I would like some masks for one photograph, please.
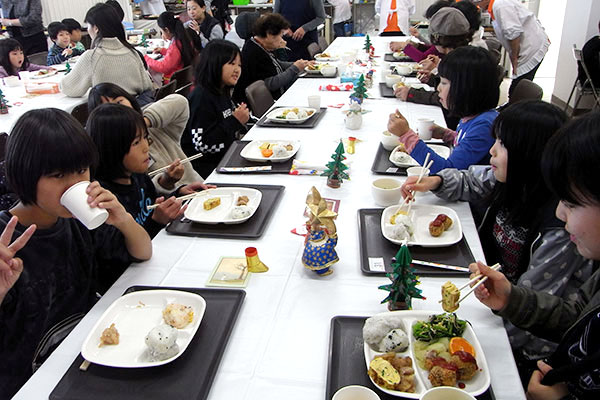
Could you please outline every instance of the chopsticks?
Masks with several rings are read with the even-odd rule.
[[[187,195],[181,196],[176,198],[176,200],[180,200],[183,201],[191,199],[197,196],[203,192],[196,192]],[[147,210],[152,210],[158,207],[160,205],[158,204],[155,204],[147,206]],[[206,189],[209,190],[211,189]]]
[[[486,276],[481,279],[483,275],[482,274],[478,274],[458,289],[460,291],[464,289],[474,282],[477,282],[477,284],[470,288],[470,290],[460,298],[457,302],[458,305],[461,302],[469,295],[473,292],[482,284],[489,278]],[[498,262],[489,268],[495,271],[500,270],[501,266]],[[442,303],[441,299],[438,303]]]
[[[148,177],[152,177],[167,170],[170,166],[171,165],[167,165],[167,166],[157,169],[148,173]],[[180,164],[182,164],[193,161],[194,160],[203,156],[203,153],[198,153],[198,154],[191,156],[180,161]]]

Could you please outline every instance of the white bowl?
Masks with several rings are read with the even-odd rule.
[[[328,77],[333,77],[336,75],[337,71],[337,67],[332,65],[326,65],[328,66],[323,66],[320,71],[323,76]]]
[[[401,195],[401,190],[402,182],[396,179],[392,178],[380,178],[373,181],[371,186],[372,194],[376,204],[384,207],[396,204],[400,201]]]
[[[341,388],[333,395],[332,400],[380,400],[380,397],[372,390],[366,387],[358,385],[353,385],[347,386]]]
[[[404,81],[404,77],[400,75],[393,74],[389,74],[385,76],[385,82],[387,86],[387,87],[392,88],[394,84]]]
[[[435,387],[428,390],[420,397],[420,400],[476,400],[476,398],[462,389],[446,386],[440,387]]]
[[[392,134],[388,131],[387,130],[382,133],[381,138],[381,143],[386,150],[391,151],[397,146],[401,143],[400,142],[398,136]]]
[[[411,74],[413,71],[412,67],[408,65],[404,65],[400,64],[395,66],[394,69],[397,73],[398,74],[403,76]]]
[[[18,76],[8,76],[3,78],[5,84],[10,87],[14,87],[19,85],[20,84],[20,80]]]

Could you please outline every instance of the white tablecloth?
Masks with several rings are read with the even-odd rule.
[[[236,399],[241,400],[321,400],[325,397],[330,319],[337,315],[366,316],[385,311],[387,307],[379,302],[387,295],[376,287],[390,281],[384,277],[365,276],[360,271],[357,209],[375,207],[370,191],[370,183],[375,178],[370,169],[377,148],[380,132],[386,128],[387,115],[397,107],[413,122],[418,116],[428,116],[443,124],[440,108],[404,103],[391,99],[367,100],[363,128],[357,131],[346,131],[340,110],[330,108],[315,129],[253,128],[246,139],[298,139],[303,143],[297,159],[328,161],[340,137],[356,136],[362,140],[349,158],[351,181],[345,181],[339,189],[328,188],[324,177],[279,175],[225,175],[212,173],[210,182],[286,185],[286,189],[263,236],[257,240],[228,240],[170,236],[163,231],[154,240],[154,255],[150,261],[130,267],[17,395],[18,399],[46,399],[78,353],[88,332],[105,309],[131,285],[151,285],[203,287],[220,256],[243,256],[245,247],[256,246],[261,259],[270,269],[267,273],[253,275],[246,290],[247,296],[210,392],[210,400]],[[290,233],[291,229],[304,222],[305,197],[312,185],[316,186],[324,197],[341,199],[337,224],[339,239],[337,250],[340,260],[331,276],[319,277],[301,265],[303,238]],[[489,365],[493,388],[497,399],[518,399],[524,397],[502,321],[471,296],[460,307],[458,315],[471,321],[485,352]],[[335,80],[319,79],[300,79],[277,103],[281,105],[305,105],[307,95],[314,94],[318,86]],[[484,258],[469,207],[464,203],[449,204],[459,215],[467,240],[477,260]],[[427,300],[414,300],[413,308],[439,311],[440,287],[446,278],[422,278],[422,288]],[[335,41],[328,51],[335,53],[362,46],[362,38],[342,38]],[[347,102],[348,93],[321,92],[323,105]],[[426,194],[418,202],[445,204],[432,195]],[[375,38],[376,51],[383,56],[385,42]],[[369,92],[379,98],[376,86]],[[467,279],[453,279],[457,284]]]

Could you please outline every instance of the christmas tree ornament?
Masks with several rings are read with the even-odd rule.
[[[145,33],[143,33],[141,38],[141,42],[140,45],[145,48],[149,47],[148,39],[147,38]]]
[[[364,44],[363,49],[367,54],[367,56],[370,52],[372,45],[372,43],[370,39],[370,36],[367,34],[365,38],[365,40]]]
[[[359,104],[362,104],[362,101],[366,98],[368,98],[367,90],[365,86],[365,78],[363,74],[361,74],[358,79],[357,83],[354,87],[354,91],[350,96],[351,100],[353,98],[358,100]]]
[[[66,66],[65,75],[66,75],[71,72],[72,69],[71,68],[70,64],[67,59],[66,65],[64,66]]]
[[[257,273],[267,272],[270,269],[263,263],[262,263],[258,256],[256,247],[249,247],[245,249],[246,260],[246,264],[248,269],[248,272]]]
[[[8,114],[10,105],[9,106],[8,101],[5,96],[1,89],[0,91],[0,114]]]
[[[328,209],[326,201],[323,199],[317,189],[313,186],[307,197],[306,202],[309,213],[309,219],[306,224],[308,234],[306,236],[302,258],[302,262],[305,267],[313,271],[320,276],[330,275],[333,272],[332,265],[339,261],[335,248],[338,240],[336,227],[334,221],[338,214]]]
[[[328,162],[326,165],[326,170],[320,176],[328,176],[327,185],[333,188],[340,188],[343,179],[349,179],[348,175],[345,171],[349,168],[342,162],[345,160],[344,153],[344,146],[341,140],[331,157],[333,161]]]
[[[393,282],[390,284],[379,286],[378,288],[389,292],[388,296],[381,301],[382,304],[388,301],[388,308],[390,311],[412,309],[412,298],[425,299],[421,292],[416,286],[420,284],[418,278],[415,274],[415,270],[411,265],[412,259],[408,247],[405,242],[399,250],[394,258],[392,258],[392,272],[385,275]]]

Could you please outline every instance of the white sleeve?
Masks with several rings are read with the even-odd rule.
[[[524,30],[519,17],[519,10],[516,8],[521,6],[510,3],[503,3],[499,4],[495,3],[493,10],[494,16],[502,32],[502,36],[509,40],[513,40],[521,36]]]

